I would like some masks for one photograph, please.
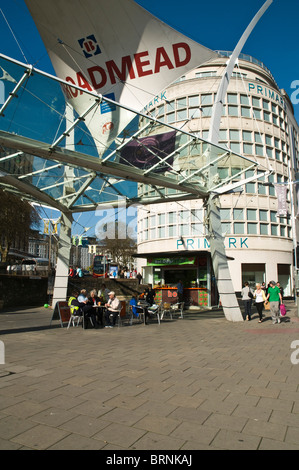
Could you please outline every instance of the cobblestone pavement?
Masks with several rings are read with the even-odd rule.
[[[0,312],[0,338],[5,347],[5,364],[0,365],[0,449],[12,449],[147,450],[199,450],[203,449],[290,450],[299,449],[299,326],[297,308],[293,301],[287,301],[287,315],[281,323],[273,325],[269,318],[259,325],[257,313],[250,322],[233,323],[226,321],[221,311],[192,312],[185,314],[183,319],[164,319],[160,326],[153,319],[149,325],[137,324],[111,329],[60,328],[56,321],[49,329],[52,310],[41,308]]]

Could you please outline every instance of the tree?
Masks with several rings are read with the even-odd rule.
[[[6,191],[0,190],[0,205],[1,209],[0,214],[0,250],[2,262],[7,262],[8,253],[12,245],[17,244],[23,241],[27,244],[28,242],[28,238],[32,233],[31,229],[38,225],[39,219],[38,215],[29,203],[20,199],[20,198]]]
[[[116,224],[115,237],[106,237],[101,240],[100,244],[102,247],[104,252],[110,256],[114,262],[120,265],[124,266],[128,266],[130,262],[132,262],[134,257],[134,253],[136,253],[136,241],[128,236],[125,238],[120,238],[118,233],[126,233],[126,225],[118,222]],[[105,230],[109,232],[107,226]]]

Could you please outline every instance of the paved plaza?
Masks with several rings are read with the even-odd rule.
[[[0,449],[7,450],[27,449],[50,450],[174,450],[184,451],[209,449],[256,450],[299,450],[299,326],[297,308],[293,301],[287,301],[287,316],[282,323],[273,325],[269,318],[259,325],[257,313],[250,322],[232,323],[227,321],[220,310],[186,313],[183,319],[164,319],[159,326],[154,319],[149,325],[137,324],[110,329],[61,328],[56,320],[50,328],[52,309],[38,308],[0,311],[0,338],[5,347],[5,364],[0,366]]]

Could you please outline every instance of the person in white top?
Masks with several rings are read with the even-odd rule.
[[[263,306],[264,308],[264,303],[266,300],[266,296],[264,291],[261,287],[261,284],[259,283],[256,284],[256,289],[254,293],[255,303],[256,308],[259,315],[259,323],[261,323],[263,318],[262,316]]]
[[[105,328],[113,328],[115,325],[117,316],[121,309],[121,303],[117,297],[115,296],[115,292],[112,291],[108,293],[109,298],[108,302],[105,304],[106,310],[105,317],[106,323]],[[110,317],[111,315],[112,319]]]

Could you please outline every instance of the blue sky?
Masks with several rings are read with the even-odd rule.
[[[207,47],[222,50],[233,50],[244,30],[265,0],[250,0],[246,1],[234,0],[215,0],[208,2],[204,0],[144,0],[137,0],[139,4],[171,26]],[[273,0],[272,4],[256,26],[244,47],[243,52],[249,54],[262,61],[271,71],[279,87],[284,88],[293,100],[296,119],[299,123],[299,104],[294,101],[299,99],[299,59],[298,34],[299,0]],[[53,70],[45,49],[23,0],[0,0],[0,52],[23,62],[27,61],[34,64],[39,68],[52,74]],[[86,226],[93,225],[90,214],[81,215],[80,224]],[[76,231],[80,232],[79,224]]]
[[[203,0],[143,0],[137,0],[139,4],[176,29],[202,44],[212,49],[233,50],[244,30],[255,14],[263,4],[265,0],[250,0],[246,1],[234,0],[214,0],[209,2]],[[299,57],[298,36],[299,0],[273,0],[272,4],[256,26],[242,51],[251,55],[262,61],[272,72],[280,88],[284,88],[290,97],[295,90],[291,88],[292,81],[299,80]],[[52,72],[53,70],[45,49],[25,4],[24,0],[0,0],[0,6],[28,62],[33,63],[40,69]],[[0,51],[21,61],[25,61],[23,56],[0,10]],[[294,110],[299,122],[299,103]]]

